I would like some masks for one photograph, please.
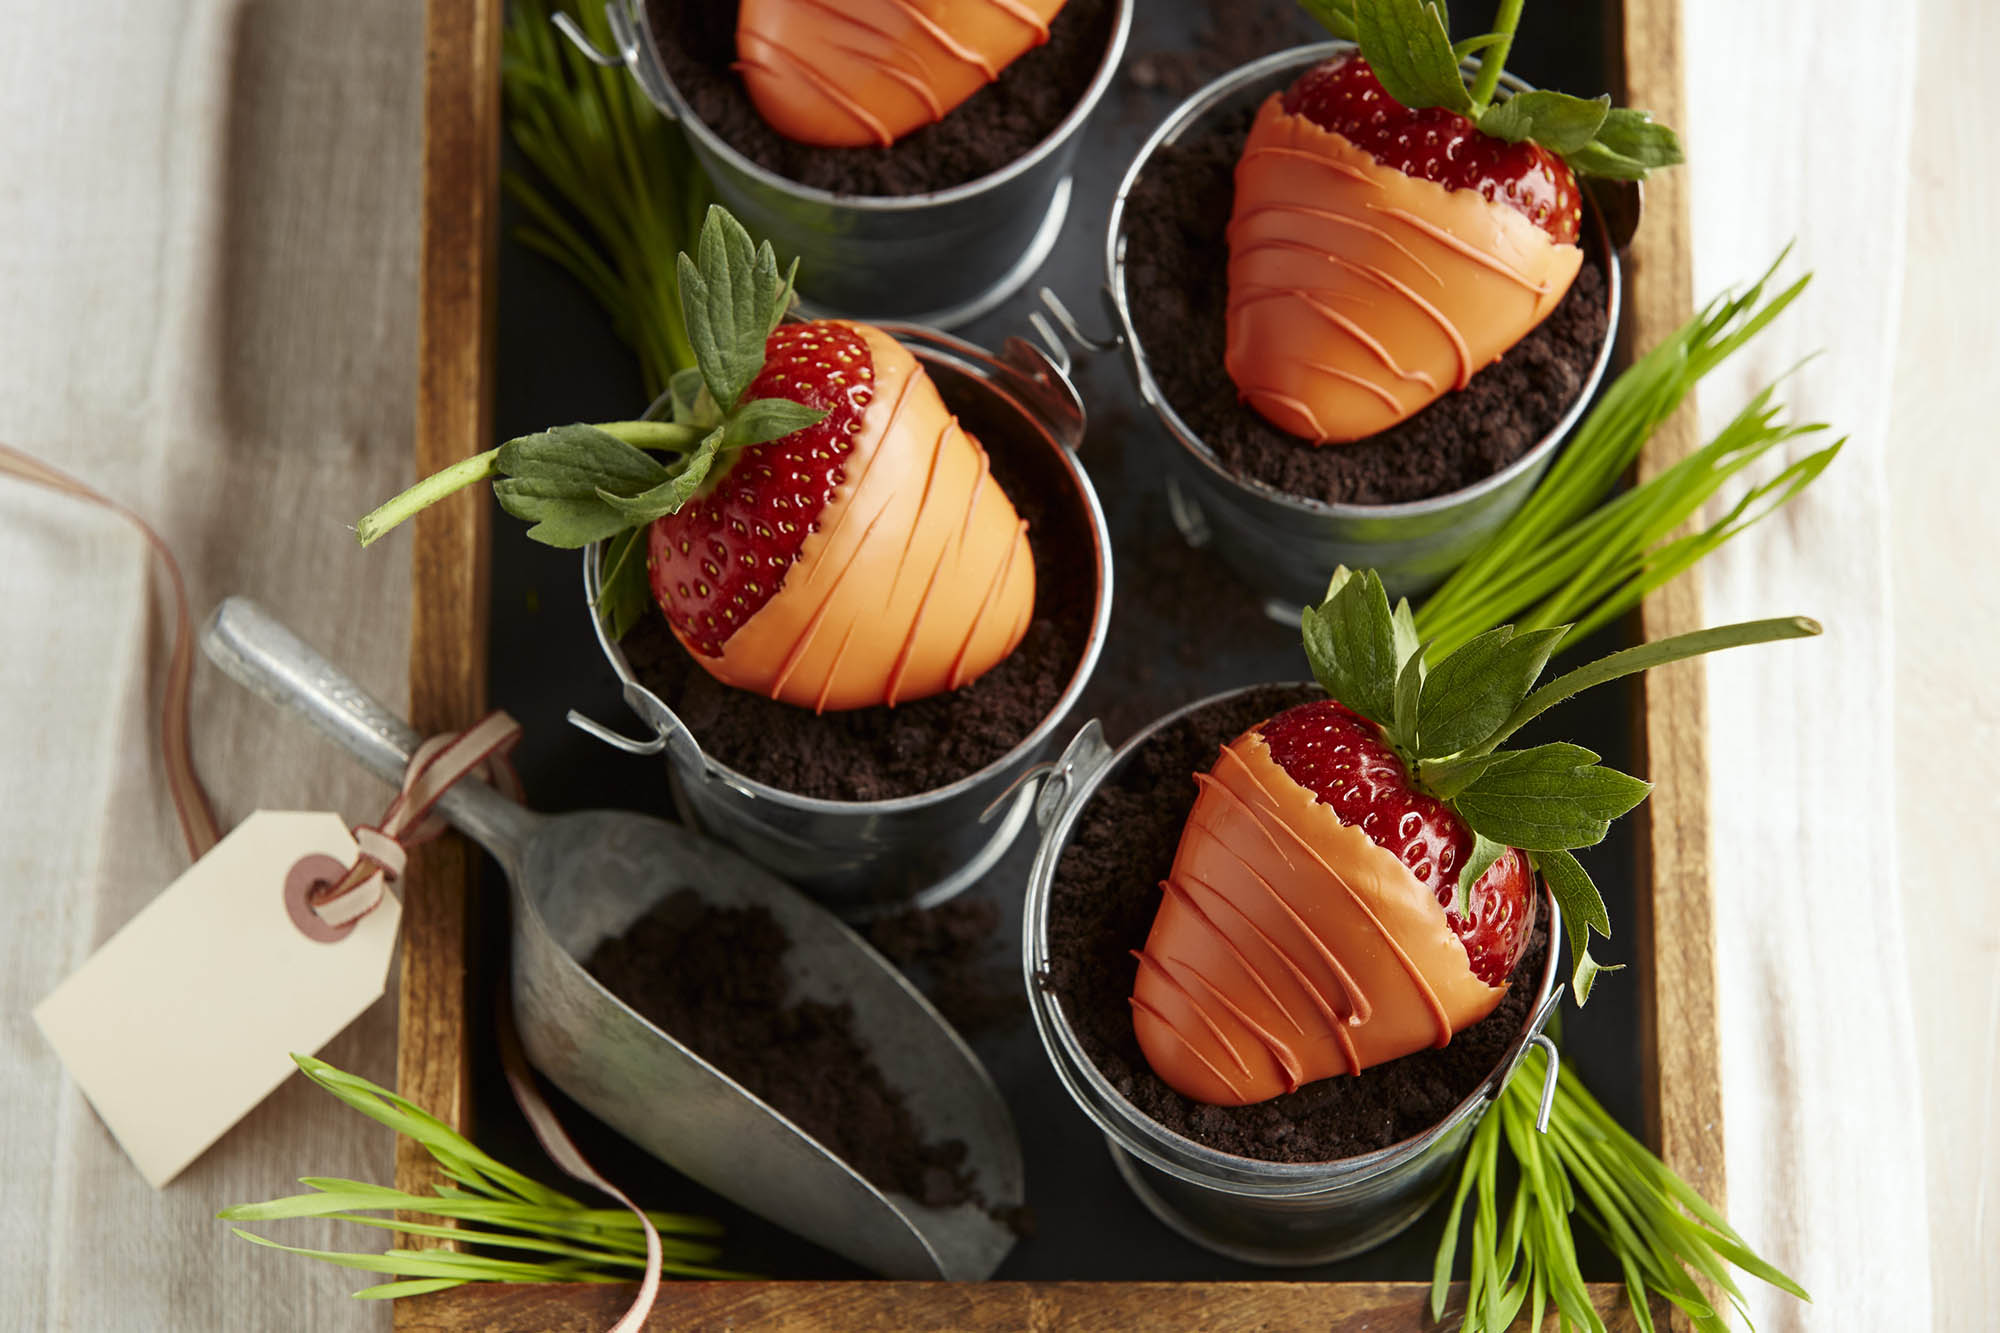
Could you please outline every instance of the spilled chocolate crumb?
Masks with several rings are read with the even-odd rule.
[[[936,123],[907,134],[889,147],[826,148],[786,140],[764,121],[735,70],[737,0],[648,0],[647,13],[665,68],[698,119],[726,143],[757,164],[801,184],[846,196],[903,196],[933,192],[976,181],[1012,163],[1053,134],[1083,98],[1104,61],[1115,24],[1116,0],[1069,0],[1050,25],[1050,40],[1025,52],[990,83]]]
[[[1154,378],[1183,421],[1236,473],[1293,494],[1331,502],[1377,504],[1408,502],[1459,490],[1501,470],[1542,440],[1574,402],[1608,333],[1607,289],[1602,257],[1586,244],[1581,272],[1554,311],[1498,361],[1473,376],[1466,388],[1446,395],[1398,425],[1361,441],[1321,447],[1277,429],[1241,401],[1224,365],[1228,292],[1226,231],[1234,200],[1234,168],[1255,113],[1246,111],[1159,149],[1134,189],[1127,215],[1129,297],[1136,327]]]
[[[866,930],[871,943],[910,976],[950,1024],[968,1036],[1016,1022],[1028,1013],[1017,958],[1009,952],[995,959],[992,944],[1002,916],[996,903],[973,897],[959,897],[931,909],[914,908],[873,921]]]
[[[1323,1079],[1284,1096],[1246,1107],[1216,1107],[1182,1097],[1151,1072],[1135,1037],[1128,1006],[1137,967],[1130,951],[1144,945],[1160,900],[1158,885],[1169,873],[1183,825],[1195,802],[1193,774],[1211,767],[1222,744],[1289,706],[1323,696],[1308,688],[1272,685],[1184,718],[1159,732],[1097,791],[1077,822],[1056,873],[1049,916],[1050,966],[1044,984],[1060,1001],[1087,1055],[1117,1090],[1141,1111],[1176,1133],[1226,1153],[1281,1162],[1332,1161],[1388,1147],[1435,1125],[1486,1080],[1526,1020],[1547,954],[1547,925],[1538,923],[1528,950],[1512,975],[1510,990],[1491,1016],[1457,1034],[1448,1045],[1377,1065],[1358,1075]]]
[[[1307,16],[1294,0],[1207,0],[1203,24],[1197,29],[1191,46],[1139,51],[1127,62],[1124,75],[1131,88],[1179,100],[1253,59],[1295,46],[1327,40],[1327,31]]]

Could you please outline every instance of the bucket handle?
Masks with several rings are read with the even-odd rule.
[[[1083,443],[1087,416],[1080,395],[1069,377],[1069,359],[1057,343],[1057,355],[1052,356],[1033,342],[1018,336],[1007,337],[998,356],[975,344],[932,327],[881,320],[876,325],[896,340],[910,346],[926,348],[971,363],[983,369],[1017,397],[1018,402],[1063,449],[1074,455]],[[1038,315],[1030,319],[1042,333]]]
[[[1107,338],[1096,338],[1084,332],[1074,315],[1053,289],[1045,286],[1039,290],[1039,298],[1047,313],[1036,311],[1030,314],[1029,321],[1041,339],[1051,362],[1066,376],[1072,373],[1073,365],[1070,348],[1072,343],[1079,352],[1094,354],[1117,350],[1124,345],[1124,337],[1115,331]]]
[[[1544,1081],[1536,1119],[1536,1129],[1540,1134],[1548,1133],[1560,1072],[1560,1055],[1554,1042],[1544,1032],[1537,1032],[1529,1044],[1541,1048],[1546,1057]]]
[[[661,95],[645,75],[639,59],[640,42],[625,0],[606,0],[605,14],[616,48],[616,52],[608,52],[599,47],[570,13],[558,10],[552,17],[551,23],[585,59],[602,68],[630,68],[656,107],[669,120],[678,119],[669,108],[672,103]]]
[[[1561,1058],[1556,1043],[1545,1033],[1545,1026],[1557,1010],[1566,988],[1558,983],[1553,989],[1534,1017],[1531,1025],[1532,1035],[1522,1042],[1507,1065],[1505,1074],[1494,1082],[1488,1097],[1490,1101],[1497,1101],[1507,1088],[1531,1046],[1541,1048],[1546,1058],[1545,1072],[1536,1120],[1537,1132],[1547,1134],[1558,1085]]]

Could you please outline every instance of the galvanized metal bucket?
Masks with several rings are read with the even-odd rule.
[[[1350,48],[1345,42],[1330,42],[1278,53],[1241,67],[1192,95],[1159,126],[1138,153],[1120,185],[1110,216],[1106,240],[1107,301],[1139,391],[1173,443],[1170,483],[1175,521],[1191,545],[1209,545],[1262,596],[1278,619],[1296,620],[1298,606],[1319,600],[1335,567],[1375,568],[1393,597],[1418,593],[1440,582],[1520,507],[1547,469],[1561,443],[1584,413],[1610,362],[1613,338],[1607,337],[1574,404],[1542,440],[1509,466],[1478,483],[1441,496],[1405,503],[1377,505],[1327,502],[1288,493],[1232,472],[1181,418],[1153,378],[1134,320],[1127,286],[1125,216],[1132,191],[1158,150],[1221,119],[1254,108],[1312,65]],[[1584,240],[1605,263],[1610,329],[1617,328],[1621,301],[1620,265],[1600,211],[1587,195]],[[1502,82],[1512,93],[1529,86],[1509,75]]]
[[[910,326],[883,325],[917,355],[950,405],[978,396],[991,413],[1011,413],[1059,465],[1092,534],[1093,617],[1083,655],[1060,698],[1035,729],[1002,757],[956,782],[921,794],[889,800],[841,801],[800,796],[753,779],[705,754],[691,732],[666,703],[638,682],[617,643],[597,624],[599,644],[623,686],[624,700],[655,735],[633,741],[572,712],[571,722],[630,753],[665,753],[684,818],[852,919],[942,902],[975,882],[1004,854],[1026,823],[1035,788],[1028,777],[1092,675],[1107,631],[1112,599],[1112,559],[1108,529],[1093,487],[1073,453],[1083,438],[1086,415],[1073,385],[1042,351],[1020,338],[1009,339],[998,356],[950,335]],[[589,605],[597,601],[599,560],[593,547],[584,554],[584,589]]]
[[[1065,1088],[1105,1136],[1117,1169],[1144,1205],[1168,1227],[1208,1249],[1241,1261],[1274,1266],[1306,1266],[1339,1260],[1383,1243],[1411,1225],[1439,1195],[1472,1132],[1530,1045],[1542,1045],[1549,1057],[1541,1114],[1546,1125],[1557,1069],[1557,1051],[1541,1031],[1558,1001],[1559,916],[1545,898],[1542,906],[1550,931],[1548,953],[1531,1016],[1482,1086],[1430,1129],[1408,1140],[1362,1156],[1321,1163],[1278,1163],[1224,1153],[1176,1134],[1141,1112],[1114,1088],[1085,1052],[1059,1000],[1041,984],[1050,962],[1048,923],[1055,871],[1080,815],[1098,789],[1160,730],[1190,715],[1248,693],[1238,689],[1208,697],[1157,720],[1113,752],[1095,721],[1082,728],[1044,782],[1035,808],[1042,839],[1031,873],[1024,914],[1024,967],[1032,1012],[1045,1048]]]
[[[681,124],[718,197],[754,236],[770,240],[781,257],[800,257],[800,295],[814,311],[875,322],[891,319],[951,329],[989,312],[1021,288],[1048,257],[1060,233],[1071,195],[1071,170],[1082,128],[1112,83],[1129,35],[1135,0],[1118,0],[1111,39],[1090,86],[1058,128],[1028,153],[996,172],[954,188],[910,196],[843,196],[791,181],[749,160],[697,119],[667,73],[640,0],[608,0],[606,11],[618,50],[600,52],[565,15],[556,20],[570,40],[601,65],[627,67],[660,112]]]

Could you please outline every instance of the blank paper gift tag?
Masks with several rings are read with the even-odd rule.
[[[168,1182],[295,1071],[292,1052],[315,1053],[383,994],[400,921],[400,905],[392,893],[337,940],[318,942],[295,925],[286,900],[287,876],[303,857],[330,857],[333,878],[356,859],[356,845],[340,817],[331,813],[267,812],[254,813],[129,922],[35,1009],[35,1019],[92,1105],[155,1188]]]

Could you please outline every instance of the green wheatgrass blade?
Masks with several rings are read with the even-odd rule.
[[[662,118],[623,68],[601,69],[553,32],[550,0],[516,0],[503,36],[503,87],[510,137],[530,170],[505,172],[502,182],[528,219],[517,233],[522,242],[572,273],[612,319],[614,327],[636,352],[649,393],[657,393],[676,370],[693,363],[679,304],[676,256],[691,243],[710,191],[680,131]],[[607,50],[614,44],[602,4],[563,5],[592,39]]]
[[[1665,550],[1675,535],[1735,473],[1772,448],[1820,427],[1787,427],[1777,422],[1769,388],[1699,453],[1620,495],[1612,496],[1654,431],[1679,408],[1699,380],[1753,339],[1799,297],[1811,275],[1765,297],[1784,255],[1744,292],[1719,298],[1628,368],[1603,394],[1525,505],[1417,609],[1417,621],[1434,662],[1482,632],[1510,621],[1527,630],[1576,623],[1569,642],[1635,603],[1640,596],[1792,499],[1818,475],[1830,458],[1789,471],[1784,483],[1757,488],[1759,504],[1703,531],[1703,540]]]
[[[1571,1229],[1577,1219],[1601,1237],[1617,1261],[1635,1320],[1643,1328],[1653,1327],[1648,1301],[1656,1296],[1681,1309],[1701,1333],[1720,1333],[1730,1322],[1704,1295],[1698,1279],[1714,1283],[1740,1313],[1744,1301],[1731,1267],[1807,1300],[1799,1286],[1753,1253],[1713,1208],[1610,1117],[1567,1068],[1560,1069],[1548,1135],[1534,1129],[1546,1056],[1524,1058],[1479,1129],[1460,1175],[1454,1214],[1471,1201],[1475,1215],[1470,1263],[1478,1274],[1519,1263],[1526,1268],[1526,1310],[1538,1328],[1543,1299],[1554,1300],[1562,1328],[1602,1330],[1577,1262]],[[1512,1236],[1492,1237],[1477,1225],[1478,1214],[1496,1198],[1492,1157],[1480,1147],[1504,1141],[1514,1166],[1525,1209],[1517,1257]],[[1468,1296],[1466,1329],[1504,1327],[1494,1320],[1520,1312],[1516,1287],[1476,1284]],[[1434,1268],[1434,1302],[1463,1234],[1448,1223]],[[1490,1256],[1475,1252],[1482,1243],[1494,1244]]]
[[[289,1246],[238,1228],[231,1230],[250,1242],[357,1270],[383,1273],[409,1280],[379,1284],[355,1294],[370,1299],[393,1299],[475,1281],[519,1282],[626,1281],[646,1267],[647,1240],[637,1218],[621,1210],[589,1208],[490,1157],[444,1123],[401,1096],[313,1057],[293,1056],[310,1080],[354,1109],[422,1145],[456,1185],[437,1187],[434,1195],[418,1195],[390,1187],[330,1177],[305,1177],[299,1181],[314,1193],[225,1208],[218,1216],[229,1221],[277,1221],[319,1217],[413,1237],[456,1240],[479,1250],[392,1249],[380,1254],[336,1252]],[[724,1281],[749,1275],[711,1265],[720,1250],[704,1238],[721,1234],[712,1221],[677,1214],[648,1213],[658,1230],[668,1276]],[[534,1260],[497,1258],[483,1250],[513,1250],[543,1257]],[[473,1226],[446,1226],[449,1221],[477,1223]]]

